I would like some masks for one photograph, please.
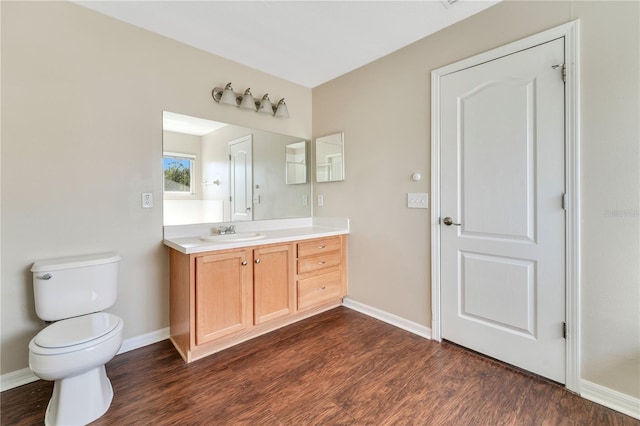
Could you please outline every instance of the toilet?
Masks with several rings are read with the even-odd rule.
[[[115,315],[101,311],[113,305],[117,296],[119,255],[115,253],[96,254],[36,261],[32,266],[35,307],[38,317],[47,322],[51,322],[32,339],[29,345],[29,366],[37,377],[54,382],[53,394],[46,410],[45,425],[85,425],[100,417],[109,409],[113,396],[112,386],[106,374],[105,364],[116,355],[122,344],[123,321]]]

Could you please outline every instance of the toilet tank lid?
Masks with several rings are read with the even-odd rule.
[[[121,257],[117,254],[113,252],[109,252],[105,253],[99,253],[86,255],[65,257],[35,261],[31,269],[31,272],[42,272],[59,270],[85,267],[117,262],[121,260]]]

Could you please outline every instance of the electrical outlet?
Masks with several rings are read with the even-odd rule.
[[[317,198],[317,204],[320,208],[321,207],[324,205],[324,200],[323,195],[318,195]]]
[[[419,208],[424,209],[428,208],[428,193],[408,193],[407,204],[407,208]]]
[[[308,206],[308,195],[306,194],[304,194],[302,198],[302,205],[304,206]]]
[[[153,206],[153,194],[151,193],[142,193],[142,208],[152,208]]]

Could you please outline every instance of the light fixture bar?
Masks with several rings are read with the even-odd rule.
[[[215,87],[212,91],[212,97],[216,103],[238,107],[241,109],[250,110],[260,113],[267,114],[280,118],[289,118],[288,108],[283,98],[274,106],[266,93],[260,100],[256,100],[251,93],[250,89],[246,89],[243,94],[235,93],[230,82],[223,88]]]

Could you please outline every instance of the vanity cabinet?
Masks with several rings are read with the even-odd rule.
[[[252,338],[340,305],[346,293],[346,235],[325,238],[188,254],[170,248],[170,333],[172,342],[185,361],[190,362]]]

